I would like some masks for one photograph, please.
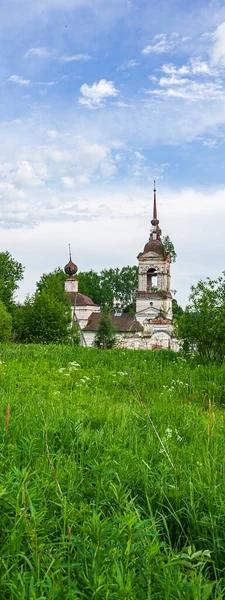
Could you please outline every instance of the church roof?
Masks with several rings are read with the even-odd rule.
[[[78,292],[77,294],[74,292],[67,292],[67,294],[70,300],[72,305],[74,306],[76,299],[76,306],[88,306],[86,305],[96,306],[96,305],[91,298],[85,295]]]
[[[165,251],[163,243],[162,244],[161,240],[155,239],[157,240],[150,239],[149,240],[145,245],[144,249],[144,253],[153,252],[163,256],[165,256]]]
[[[136,319],[135,315],[131,313],[124,313],[120,316],[112,316],[112,323],[116,328],[118,332],[133,332],[142,331],[143,329],[140,323]],[[101,313],[92,313],[89,318],[86,326],[83,331],[98,331],[100,323]]]

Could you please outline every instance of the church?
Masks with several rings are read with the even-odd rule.
[[[135,349],[168,349],[177,350],[177,341],[173,335],[172,312],[172,298],[170,289],[170,277],[171,255],[165,249],[162,240],[157,211],[156,189],[154,183],[153,212],[149,239],[145,245],[143,251],[138,254],[138,290],[136,294],[136,309],[134,314],[117,312],[112,315],[112,322],[116,329],[117,347]],[[81,331],[82,344],[86,346],[93,346],[95,336],[99,326],[101,315],[101,309],[89,297],[79,293],[78,288],[78,282],[75,277],[78,268],[72,261],[70,255],[70,261],[65,267],[65,271],[68,277],[65,282],[65,289],[70,299],[72,307],[72,321],[78,323]]]

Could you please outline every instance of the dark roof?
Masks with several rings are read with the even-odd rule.
[[[149,240],[145,245],[144,249],[144,253],[154,252],[163,256],[165,256],[165,251],[163,243],[159,240]]]
[[[67,294],[70,300],[72,305],[74,306],[75,300],[76,298],[76,306],[82,306],[89,305],[96,306],[92,299],[85,295],[78,292],[77,294],[74,292],[67,292]]]
[[[143,329],[140,323],[136,319],[134,314],[130,313],[124,313],[120,316],[112,316],[112,323],[116,328],[118,332],[131,332],[142,331]],[[100,313],[92,313],[89,318],[86,326],[83,331],[98,331],[99,327],[101,315]]]

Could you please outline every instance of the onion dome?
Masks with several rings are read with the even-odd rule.
[[[68,263],[65,265],[64,269],[65,273],[69,276],[75,275],[77,273],[78,269],[77,265],[74,264],[71,259],[70,259]]]
[[[165,255],[165,251],[163,243],[159,240],[155,239],[157,240],[150,239],[145,245],[144,249],[144,253],[153,252],[160,255],[164,256]]]
[[[69,277],[74,275],[77,273],[78,269],[77,265],[74,263],[73,262],[71,256],[71,248],[69,243],[69,262],[65,265],[64,270],[65,272]]]

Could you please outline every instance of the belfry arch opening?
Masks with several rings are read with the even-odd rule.
[[[157,281],[156,279],[154,283],[154,278],[158,277],[157,276],[157,270],[154,268],[149,268],[147,272],[147,291],[150,292],[152,291],[152,288],[156,285],[157,287]]]

